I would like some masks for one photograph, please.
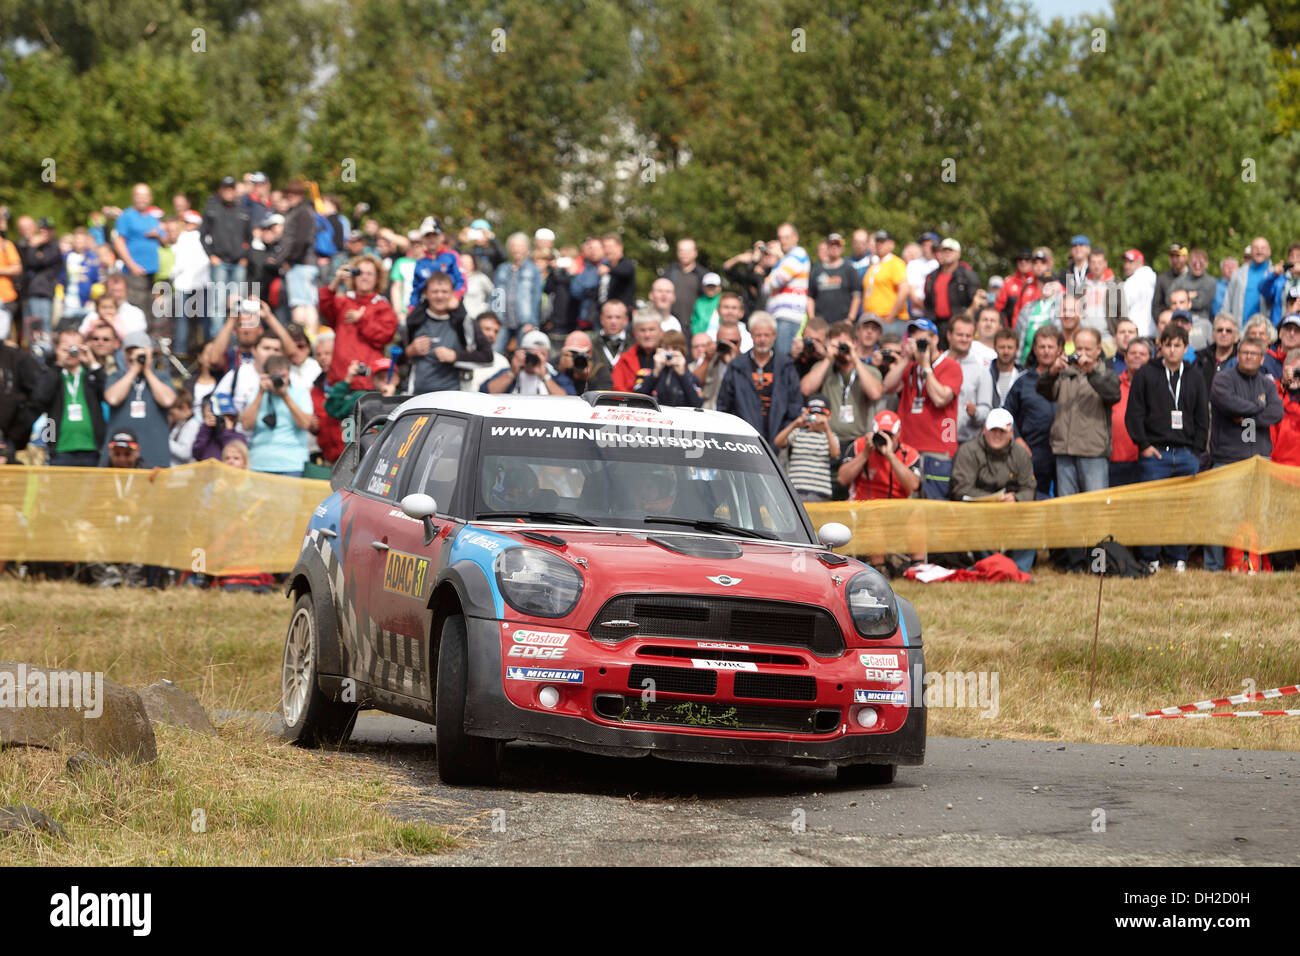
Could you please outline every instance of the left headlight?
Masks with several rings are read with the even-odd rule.
[[[575,568],[560,558],[535,548],[519,547],[503,551],[496,558],[494,568],[497,581],[505,600],[517,611],[536,616],[555,618],[566,616],[577,605],[583,586],[582,576]]]
[[[851,579],[845,591],[846,601],[857,631],[864,637],[881,638],[892,636],[898,627],[898,610],[895,596],[887,580],[872,568],[860,572]]]

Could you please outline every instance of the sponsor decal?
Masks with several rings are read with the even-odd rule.
[[[490,536],[470,531],[465,531],[458,537],[457,541],[458,545],[462,540],[468,544],[474,545],[493,552],[500,550],[501,546],[501,542]]]
[[[754,662],[744,661],[736,661],[714,660],[691,658],[692,666],[696,668],[742,671],[757,671],[757,666]]]
[[[564,657],[567,649],[563,647],[542,647],[530,645],[512,645],[508,651],[507,656],[520,658],[533,659],[558,660]]]
[[[565,633],[519,629],[514,632],[511,639],[518,644],[545,646],[566,646],[569,635]]]
[[[387,552],[383,584],[383,590],[418,599],[422,597],[429,564],[429,559],[394,550]]]
[[[410,432],[398,450],[397,457],[399,460],[404,458],[429,420],[430,416],[425,415],[417,418],[412,427]]]
[[[896,683],[905,679],[906,675],[904,671],[900,670],[885,670],[870,668],[865,669],[865,679],[870,680]]]
[[[423,522],[418,519],[412,518],[399,509],[393,508],[388,511],[387,515],[388,517],[399,518],[418,525],[422,525]]]
[[[708,576],[707,580],[725,587],[729,587],[741,583],[743,579],[739,578],[734,578],[726,574],[722,574],[717,576]]]
[[[862,666],[870,668],[882,668],[897,669],[899,666],[898,656],[894,654],[860,654],[859,659]]]
[[[506,679],[511,680],[520,680],[556,683],[563,683],[582,684],[584,679],[584,672],[580,670],[547,669],[534,667],[508,666],[506,670]]]
[[[906,690],[892,691],[871,690],[863,689],[854,689],[854,703],[876,703],[907,704],[907,694]]]
[[[712,649],[733,650],[748,651],[751,647],[746,644],[719,642],[696,642],[696,647],[704,649]]]
[[[328,512],[323,503],[313,510],[313,515],[316,517],[327,517]]]

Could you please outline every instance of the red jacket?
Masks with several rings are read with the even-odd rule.
[[[1017,272],[1006,279],[996,299],[994,304],[998,311],[1008,318],[1009,326],[1014,328],[1018,313],[1026,302],[1026,291],[1040,286],[1032,272],[1024,275]],[[1015,302],[1008,317],[1006,311],[1009,300],[1014,297]]]
[[[317,439],[322,455],[328,463],[332,464],[341,456],[344,446],[340,422],[327,414],[325,410],[325,392],[316,384],[311,390],[313,409],[319,423]]]
[[[1139,457],[1139,450],[1129,435],[1125,422],[1125,418],[1132,382],[1132,370],[1126,368],[1119,378],[1121,394],[1120,400],[1111,407],[1111,425],[1112,449],[1110,460],[1114,462],[1136,462]]]
[[[335,330],[335,343],[332,361],[326,373],[327,386],[345,378],[351,361],[361,361],[371,365],[385,355],[383,350],[392,341],[398,325],[397,316],[388,300],[377,293],[336,295],[329,286],[320,288],[319,296],[321,321]],[[357,323],[346,322],[345,313],[359,307],[365,310]],[[369,390],[372,386],[369,377],[358,377],[355,381],[361,390]]]
[[[653,354],[644,357],[639,348],[635,345],[620,355],[612,371],[613,390],[624,392],[632,392],[649,371],[653,369]]]
[[[1284,414],[1282,421],[1270,427],[1270,435],[1273,447],[1271,460],[1282,465],[1300,466],[1300,402],[1296,401],[1294,395],[1279,382],[1278,387],[1283,402]]]

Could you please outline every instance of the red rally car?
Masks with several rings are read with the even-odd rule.
[[[850,539],[845,526],[831,523],[816,533],[768,444],[741,418],[702,409],[662,408],[648,396],[605,392],[565,398],[441,392],[420,395],[363,423],[333,476],[334,492],[314,510],[287,590],[294,601],[281,670],[286,736],[307,746],[346,739],[360,708],[374,708],[436,724],[438,774],[448,783],[481,784],[496,780],[505,741],[541,741],[599,754],[713,762],[830,767],[854,783],[890,783],[899,764],[921,764],[925,745],[921,627],[915,610],[869,565],[832,552]]]

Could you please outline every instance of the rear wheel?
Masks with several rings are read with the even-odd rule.
[[[893,783],[896,775],[896,765],[890,764],[855,764],[837,768],[837,778],[840,783],[867,786],[885,786]]]
[[[331,700],[320,690],[318,669],[320,629],[313,595],[309,592],[301,595],[296,602],[286,637],[282,668],[282,690],[281,707],[285,725],[284,736],[289,742],[305,747],[338,746],[350,736],[358,710],[356,705]]]
[[[443,782],[456,785],[494,784],[498,778],[502,745],[498,740],[471,736],[464,731],[465,706],[468,682],[468,650],[466,622],[463,616],[457,615],[446,618],[443,626],[438,654],[435,720],[438,775]]]

